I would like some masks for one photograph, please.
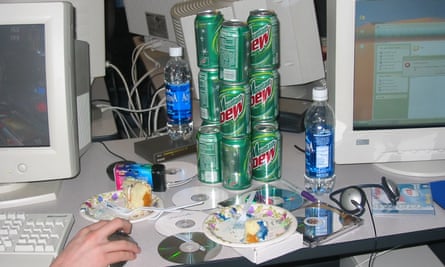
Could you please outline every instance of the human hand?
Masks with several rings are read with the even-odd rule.
[[[108,238],[111,234],[117,231],[122,231],[130,234],[132,226],[130,222],[117,218],[110,221],[101,221],[90,225],[82,229],[77,233],[51,265],[51,267],[70,267],[74,266],[91,267],[106,267],[110,264],[117,262],[132,260],[142,251],[135,243],[125,240],[113,241],[109,241]]]

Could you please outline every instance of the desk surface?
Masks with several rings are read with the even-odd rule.
[[[81,202],[98,193],[106,192],[114,190],[114,184],[107,176],[105,170],[110,163],[119,160],[106,150],[102,144],[94,142],[87,152],[81,157],[81,172],[78,177],[63,181],[61,190],[57,201],[22,207],[25,212],[72,212],[75,216],[75,221],[70,238],[80,229],[91,223],[79,215],[79,207]],[[436,240],[445,239],[445,211],[436,205],[436,215],[421,215],[375,216],[376,227],[379,238],[376,246],[381,249],[404,245],[414,245]],[[332,256],[358,254],[372,251],[374,247],[374,235],[368,211],[363,217],[364,221],[363,225],[316,248],[303,248],[273,260],[267,263],[280,263],[294,261],[301,261]],[[165,237],[156,232],[153,221],[145,221],[134,224],[133,235],[143,250],[135,261],[130,262],[125,266],[147,266],[147,262],[152,266],[167,266],[175,264],[161,258],[157,252],[158,245]],[[283,132],[283,152],[282,177],[296,186],[303,187],[304,155],[294,148],[294,143],[303,146],[304,140],[301,134]],[[370,165],[354,165],[350,166],[337,166],[337,178],[336,189],[347,185],[373,182],[378,183],[383,174],[397,182],[415,182],[420,180],[392,176],[381,172]],[[222,266],[228,263],[232,266],[255,266],[240,256],[231,248],[224,246],[220,253],[210,261],[212,266]],[[133,143],[141,139],[105,141],[110,150],[130,160],[141,162],[147,161],[134,154]],[[163,200],[166,206],[172,204],[171,197],[174,193],[189,186],[202,185],[196,180],[188,184],[178,187],[169,189],[163,193],[157,193]],[[196,155],[189,155],[175,160],[196,162]],[[331,203],[326,196],[322,199]],[[232,191],[228,194],[237,193]]]

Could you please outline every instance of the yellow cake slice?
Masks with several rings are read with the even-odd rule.
[[[133,209],[146,206],[152,206],[152,188],[147,182],[140,180],[129,178],[124,181],[122,189],[124,197],[126,201],[126,208]]]

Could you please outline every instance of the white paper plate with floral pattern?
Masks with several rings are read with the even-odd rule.
[[[80,207],[80,213],[82,217],[90,221],[95,222],[102,220],[110,220],[120,216],[115,212],[104,204],[104,200],[105,201],[111,202],[121,207],[125,207],[125,200],[123,194],[121,190],[116,190],[118,191],[114,191],[98,194],[93,196],[82,203]],[[146,220],[152,220],[156,219],[161,215],[161,211],[141,211],[137,212],[126,219],[133,223]],[[154,194],[152,196],[152,206],[162,208],[164,207],[162,200]]]
[[[243,205],[236,205],[225,207],[209,215],[205,220],[203,226],[203,230],[207,237],[213,241],[222,245],[233,247],[257,247],[267,245],[281,241],[293,234],[297,228],[297,219],[287,210],[277,206],[255,203],[250,206],[247,212],[247,220],[251,220],[253,219],[264,222],[267,228],[267,234],[264,239],[258,242],[250,243],[246,241],[244,228],[234,228],[234,224],[241,213],[243,209]]]

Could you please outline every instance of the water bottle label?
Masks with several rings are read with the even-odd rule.
[[[167,111],[169,119],[176,122],[189,122],[192,117],[191,112],[192,106],[191,101],[190,82],[180,84],[166,84],[166,93]]]
[[[334,159],[333,157],[334,153],[333,138],[334,136],[331,131],[320,134],[315,134],[308,132],[306,134],[306,175],[310,177],[319,178],[331,178],[334,174]]]

